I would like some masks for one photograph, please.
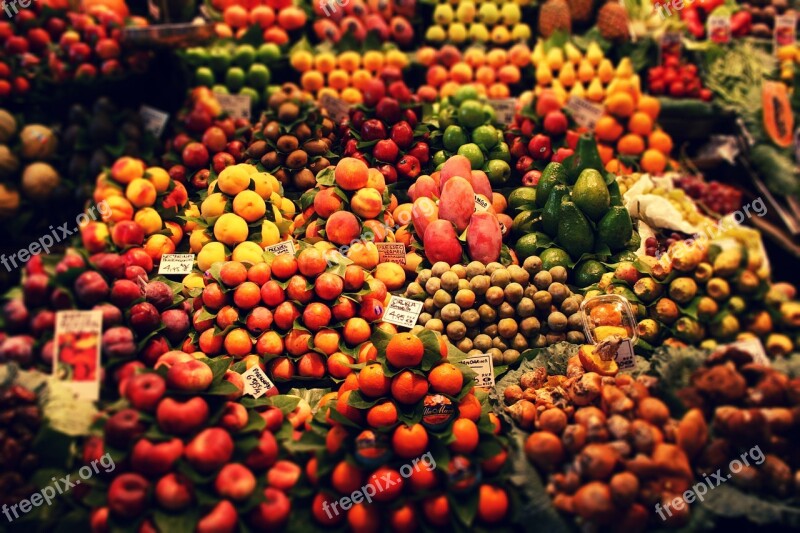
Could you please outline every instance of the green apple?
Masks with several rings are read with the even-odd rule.
[[[448,157],[444,150],[439,150],[433,155],[432,162],[434,166],[438,168],[440,166],[444,164]]]
[[[452,152],[455,152],[461,146],[467,143],[469,140],[464,130],[461,126],[451,125],[445,129],[442,140],[445,150]]]
[[[483,109],[483,104],[476,100],[468,100],[461,103],[458,110],[458,116],[459,124],[464,127],[471,130],[486,122],[486,118]]]
[[[504,184],[509,178],[511,174],[511,169],[509,164],[504,161],[497,159],[492,159],[486,163],[483,169],[487,175],[492,185],[495,186]]]
[[[212,87],[215,82],[215,77],[213,72],[210,68],[206,67],[198,67],[195,72],[195,80],[197,85],[201,86]]]
[[[472,131],[472,141],[479,146],[482,150],[487,151],[491,150],[499,141],[496,127],[489,125],[480,125]]]
[[[281,53],[280,49],[277,44],[271,43],[264,43],[258,48],[257,53],[257,60],[262,63],[266,64],[270,64],[276,61],[281,58]]]
[[[231,67],[226,74],[225,79],[225,84],[231,92],[237,93],[244,85],[246,77],[245,73],[243,69],[239,67]]]
[[[271,77],[270,71],[265,65],[258,63],[254,63],[247,72],[247,85],[258,90],[265,88],[269,84]]]
[[[501,141],[493,148],[489,152],[489,159],[496,159],[504,161],[510,164],[511,162],[511,156],[509,148],[506,142]]]
[[[476,143],[468,143],[460,146],[457,152],[458,154],[466,157],[470,162],[473,170],[482,168],[485,160],[482,150]]]
[[[245,69],[249,67],[255,60],[256,54],[256,49],[251,45],[247,44],[243,44],[236,47],[233,58],[233,63],[236,65]]]

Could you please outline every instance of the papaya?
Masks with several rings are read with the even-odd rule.
[[[775,81],[764,81],[762,88],[762,103],[764,128],[771,140],[777,145],[783,148],[788,148],[793,142],[794,121],[787,88],[784,83]]]
[[[502,235],[500,226],[497,217],[493,214],[489,212],[478,212],[473,215],[467,229],[467,246],[471,259],[486,264],[497,261],[500,256],[502,244]]]
[[[458,232],[464,231],[468,225],[475,208],[474,194],[474,190],[467,179],[457,176],[453,176],[443,184],[441,198],[439,202],[439,218],[446,220],[454,224]]]

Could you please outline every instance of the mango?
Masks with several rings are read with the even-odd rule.
[[[456,226],[456,230],[460,233],[467,227],[474,211],[474,191],[470,183],[464,178],[455,176],[447,180],[442,189],[441,198],[439,204],[439,218],[450,221]]]
[[[445,162],[440,172],[439,183],[440,191],[443,191],[445,184],[453,177],[457,176],[466,179],[471,176],[472,171],[469,159],[461,155],[454,155]]]
[[[414,185],[409,190],[409,196],[412,200],[412,201],[422,197],[425,197],[433,199],[438,197],[439,190],[434,179],[427,175],[423,175],[418,178]]]
[[[475,193],[483,195],[490,199],[493,198],[493,191],[487,174],[481,170],[472,170],[468,178],[472,186]]]
[[[418,236],[424,236],[427,227],[429,223],[438,219],[439,217],[439,210],[434,201],[426,197],[421,197],[414,201],[411,212],[413,225]]]
[[[478,212],[473,215],[467,229],[467,244],[469,255],[471,259],[486,264],[499,260],[502,244],[502,235],[499,223],[497,217],[491,213],[487,212]]]
[[[460,264],[462,259],[462,248],[452,224],[446,220],[439,220],[430,221],[425,231],[423,241],[426,258],[432,263],[443,261],[450,265]]]

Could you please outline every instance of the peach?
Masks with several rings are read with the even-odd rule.
[[[351,260],[357,265],[368,270],[375,268],[378,264],[379,256],[378,250],[375,244],[371,242],[357,242],[350,247],[347,254],[347,258]]]
[[[385,177],[380,171],[375,168],[370,168],[368,171],[367,187],[376,189],[379,193],[383,193],[386,188]]]
[[[102,217],[105,222],[119,222],[125,220],[132,220],[134,211],[133,205],[125,198],[120,196],[114,196],[107,199],[105,213],[103,213]]]
[[[425,197],[419,197],[414,203],[411,211],[413,224],[415,230],[418,236],[424,236],[427,226],[432,222],[439,219],[439,209],[432,199]]]
[[[321,355],[315,352],[309,352],[300,357],[297,367],[299,375],[303,377],[309,377],[319,379],[324,378],[326,371],[326,367],[324,359]]]
[[[345,157],[337,163],[334,173],[335,181],[342,189],[350,191],[362,189],[367,186],[369,175],[368,167],[363,161],[350,157]]]
[[[175,244],[170,238],[162,234],[155,234],[150,236],[144,244],[144,251],[150,256],[153,261],[160,261],[163,254],[171,254],[175,252]]]
[[[162,200],[162,207],[165,209],[170,210],[176,214],[180,214],[182,208],[188,204],[188,193],[184,185],[179,182],[174,182],[175,186]]]
[[[332,187],[328,189],[320,190],[314,197],[313,207],[316,214],[323,218],[327,219],[336,212],[342,209],[343,203]]]
[[[387,226],[391,224],[386,224],[374,219],[364,221],[364,230],[363,234],[365,239],[375,242],[385,242],[387,235]]]
[[[423,239],[425,255],[431,263],[435,263],[439,261],[443,261],[450,265],[461,263],[462,253],[462,248],[452,224],[445,220],[436,220],[427,225]]]
[[[421,197],[425,197],[433,199],[438,197],[439,193],[439,189],[432,177],[428,175],[423,175],[418,178],[413,187],[414,190],[413,195],[410,189],[408,194],[413,201]]]
[[[143,161],[132,157],[124,156],[115,161],[111,168],[111,177],[116,181],[125,184],[127,184],[138,178],[142,178],[145,173],[145,165]]]
[[[145,172],[144,177],[152,183],[158,193],[166,192],[170,184],[171,180],[168,172],[164,169],[160,167],[148,167]]]
[[[84,247],[91,253],[97,253],[106,250],[109,243],[109,230],[107,224],[100,222],[90,222],[81,229],[81,237]]]
[[[439,203],[439,217],[454,224],[459,233],[466,229],[473,214],[475,205],[474,198],[474,191],[470,183],[464,178],[454,176],[447,180],[442,189],[441,199]]]
[[[499,260],[502,244],[502,235],[497,217],[491,213],[487,212],[478,212],[473,215],[467,230],[467,245],[469,253],[471,259],[479,261],[484,264],[493,262]]]
[[[377,266],[373,276],[384,283],[389,291],[398,290],[405,285],[405,272],[402,266],[396,263],[382,263]]]
[[[144,240],[145,233],[141,227],[136,222],[128,220],[124,220],[114,225],[111,234],[112,241],[117,247],[122,248],[132,245],[137,246],[141,246]]]
[[[445,184],[453,177],[457,176],[466,179],[471,176],[472,169],[469,159],[461,155],[456,155],[449,158],[444,164],[440,172],[439,185],[442,192]]]
[[[493,198],[492,188],[488,177],[484,171],[480,170],[472,170],[470,175],[467,178],[472,186],[475,193],[477,194],[481,194],[488,198]]]
[[[372,219],[377,217],[383,210],[383,200],[381,195],[375,188],[365,188],[357,191],[351,200],[351,207],[354,213],[364,219]]]
[[[129,202],[138,208],[152,206],[155,202],[157,195],[157,191],[154,185],[146,179],[142,178],[136,178],[130,182],[126,188],[125,195]]]
[[[397,206],[392,212],[392,216],[396,223],[400,225],[406,225],[411,223],[412,217],[412,203],[405,203]]]
[[[358,220],[354,214],[346,211],[339,211],[331,215],[327,221],[325,226],[326,236],[329,241],[339,245],[343,245],[348,244],[359,237],[361,230],[361,226]]]

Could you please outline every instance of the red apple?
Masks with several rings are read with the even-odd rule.
[[[192,483],[183,475],[174,473],[169,473],[160,479],[156,485],[155,494],[157,503],[163,508],[172,511],[179,511],[184,509],[192,503],[194,491]]]
[[[233,454],[234,443],[229,433],[225,429],[213,427],[203,430],[187,445],[184,452],[184,456],[195,469],[203,473],[209,473],[215,471],[230,460]]]
[[[156,416],[159,427],[166,433],[180,435],[186,435],[196,431],[208,421],[209,409],[208,405],[204,399],[199,397],[193,397],[184,401],[171,398],[163,398],[157,407]]]
[[[106,422],[104,427],[106,442],[115,447],[122,448],[127,448],[130,442],[134,441],[145,432],[147,428],[138,411],[131,409],[123,409],[110,417]]]
[[[264,490],[265,502],[261,503],[249,513],[249,517],[252,524],[258,529],[266,531],[272,531],[281,529],[288,519],[291,511],[291,503],[288,497],[280,490],[269,487]]]
[[[198,392],[206,390],[210,385],[213,380],[213,373],[210,367],[199,360],[194,359],[184,362],[178,363],[170,367],[166,376],[169,386],[180,391],[191,392]]]
[[[390,138],[396,143],[399,148],[404,150],[411,146],[413,139],[413,129],[407,121],[400,121],[392,126],[390,132]]]
[[[400,176],[406,179],[415,180],[421,173],[421,167],[420,162],[414,155],[405,155],[397,162],[397,170]]]
[[[122,518],[131,519],[140,516],[148,507],[148,500],[149,482],[143,477],[134,473],[124,473],[113,480],[108,490],[108,507],[113,514]]]
[[[568,120],[566,116],[563,112],[558,110],[554,111],[550,111],[544,116],[543,127],[546,132],[551,135],[562,135],[567,131],[568,125]]]
[[[203,144],[196,142],[191,142],[182,150],[182,158],[183,164],[190,168],[198,169],[199,168],[208,166],[209,162],[209,153],[207,149]]]
[[[375,107],[381,99],[385,97],[386,91],[385,85],[381,80],[372,78],[366,82],[362,90],[364,102],[364,105],[368,107]]]
[[[163,378],[159,375],[152,372],[137,374],[129,378],[125,387],[125,395],[132,407],[139,410],[149,412],[153,412],[163,397],[166,391],[166,385]]]
[[[401,119],[402,111],[399,103],[395,98],[385,97],[378,102],[376,108],[376,116],[389,124],[393,124],[397,122]]]
[[[364,122],[360,130],[361,136],[363,141],[382,140],[387,138],[386,128],[383,122],[377,119],[369,119]]]
[[[184,446],[181,440],[177,438],[173,438],[167,441],[155,443],[143,438],[135,444],[131,453],[131,468],[135,471],[149,477],[154,477],[161,476],[173,469],[176,463],[182,455],[184,450]]]
[[[280,460],[273,465],[267,473],[267,482],[269,486],[282,490],[287,491],[295,486],[301,474],[301,468],[293,462],[286,460]]]
[[[399,149],[397,144],[391,139],[382,139],[377,142],[373,148],[373,155],[378,161],[386,163],[393,163],[396,161],[399,154]]]
[[[250,497],[256,486],[256,479],[250,469],[239,463],[231,463],[222,467],[217,476],[214,485],[217,493],[220,497],[229,498],[235,501],[243,501]]]

